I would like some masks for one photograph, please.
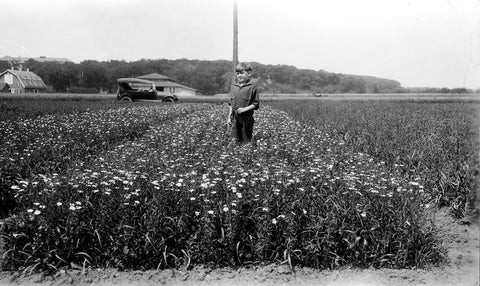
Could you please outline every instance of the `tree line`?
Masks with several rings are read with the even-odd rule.
[[[233,65],[231,61],[223,60],[210,61],[181,59],[173,60],[162,59],[154,60],[143,59],[131,62],[114,60],[106,61],[85,60],[79,63],[67,62],[41,62],[31,59],[23,63],[0,62],[0,71],[15,66],[21,65],[23,69],[28,69],[39,75],[53,92],[93,92],[104,91],[115,92],[117,88],[116,79],[123,77],[136,77],[151,73],[158,73],[173,79],[178,83],[194,88],[205,94],[210,95],[229,92],[233,74]],[[252,62],[254,70],[254,77],[265,93],[319,93],[397,93],[406,91],[398,81],[367,76],[350,75],[319,70],[299,69],[293,66],[285,65],[268,65]]]

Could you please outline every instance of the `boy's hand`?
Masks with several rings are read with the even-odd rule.
[[[241,108],[243,107],[237,109],[236,112],[236,114],[241,114],[250,110],[252,110],[256,107],[254,105],[250,105],[246,107]]]

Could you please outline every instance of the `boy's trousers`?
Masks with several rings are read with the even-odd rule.
[[[249,114],[246,115],[242,114],[238,115],[236,113],[233,117],[232,128],[232,137],[236,139],[239,143],[247,142],[251,142],[253,133],[253,126],[255,121],[254,120],[253,116]]]

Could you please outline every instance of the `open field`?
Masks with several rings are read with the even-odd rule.
[[[315,96],[312,94],[262,94],[262,100],[265,101],[292,100],[292,99],[303,100],[317,99],[322,100],[380,100],[411,101],[480,101],[480,94],[476,93],[470,94],[428,94],[424,93],[408,94],[323,94],[320,96]],[[7,100],[11,100],[20,98],[27,99],[43,99],[77,101],[115,100],[117,94],[71,94],[67,93],[43,94],[20,94],[0,93],[0,99]],[[221,102],[229,98],[228,94],[219,94],[211,96],[179,96],[180,102]]]
[[[269,102],[271,101],[294,100],[308,100],[333,101],[372,101],[370,100],[379,101],[416,101],[461,101],[476,102],[480,101],[480,94],[427,94],[419,93],[417,94],[322,94],[318,96],[314,96],[313,94],[262,94],[262,100]],[[214,97],[228,99],[228,94],[219,94]],[[209,98],[204,96],[201,98]]]
[[[478,241],[467,235],[479,230],[466,228],[463,234],[450,233],[444,228],[453,221],[471,223],[475,204],[479,167],[479,104],[475,99],[418,101],[406,100],[327,100],[323,98],[267,100],[256,114],[255,144],[237,146],[229,140],[224,122],[226,109],[221,100],[217,104],[195,102],[176,104],[141,102],[126,104],[92,96],[71,101],[56,97],[33,101],[0,98],[1,171],[2,211],[11,208],[11,215],[2,221],[3,249],[1,268],[34,273],[41,270],[54,271],[68,267],[90,270],[97,268],[138,269],[197,269],[201,266],[257,269],[261,265],[283,265],[286,274],[299,269],[323,270],[329,272],[347,268],[398,269],[415,277],[411,269],[426,269],[463,260],[451,256],[453,248],[466,257],[462,251],[478,251]],[[470,246],[460,249],[451,242],[453,234],[467,241]],[[440,224],[435,216],[441,206],[450,212]],[[478,259],[465,264],[470,267],[478,264]]]

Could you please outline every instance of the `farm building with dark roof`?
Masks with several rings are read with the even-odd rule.
[[[9,91],[12,93],[36,93],[40,92],[45,91],[47,87],[43,81],[39,76],[34,73],[27,70],[26,71],[10,69],[0,73],[0,84],[4,83],[9,86]]]
[[[200,95],[199,91],[193,88],[182,85],[177,83],[172,79],[166,76],[156,73],[149,74],[137,77],[137,78],[152,81],[156,84],[157,91],[164,92],[168,92],[174,94],[178,96],[191,96]]]

